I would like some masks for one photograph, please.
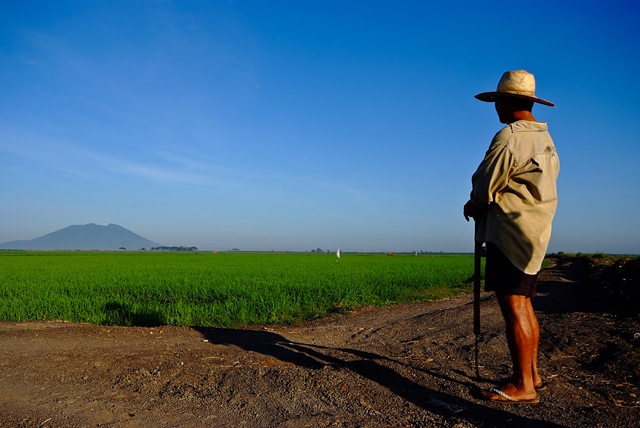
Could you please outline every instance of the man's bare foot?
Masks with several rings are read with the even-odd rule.
[[[543,381],[540,376],[538,376],[533,378],[534,387],[537,391],[541,391],[546,389],[546,385]],[[506,377],[508,378],[503,378],[499,383],[501,384],[512,383],[512,377]]]
[[[547,388],[546,387],[540,376],[535,376],[533,379],[534,386],[536,390],[541,390],[545,388]]]
[[[523,391],[519,389],[511,383],[507,383],[500,386],[487,389],[482,391],[482,395],[489,399],[491,401],[505,403],[536,403],[539,401],[539,397],[535,389],[532,391]]]

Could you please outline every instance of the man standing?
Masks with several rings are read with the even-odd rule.
[[[545,122],[537,122],[531,113],[534,102],[552,107],[554,103],[535,97],[535,80],[533,75],[523,70],[504,72],[496,91],[482,93],[475,96],[479,101],[494,102],[500,122],[507,125],[495,135],[483,160],[472,177],[472,190],[470,199],[464,206],[464,215],[467,222],[472,216],[479,224],[476,242],[486,242],[485,290],[495,291],[506,325],[506,335],[513,366],[512,375],[506,383],[486,390],[482,393],[491,401],[507,403],[535,403],[539,401],[538,392],[544,385],[537,369],[537,359],[540,328],[530,300],[535,296],[537,277],[546,253],[551,234],[551,227],[557,204],[556,182],[559,171],[559,158]]]

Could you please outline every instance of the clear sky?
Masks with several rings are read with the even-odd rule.
[[[500,125],[492,104],[476,101],[474,94],[494,90],[504,70],[524,69],[536,75],[538,96],[556,102],[557,109],[536,105],[533,116],[547,123],[560,155],[559,204],[549,251],[640,253],[640,7],[636,1],[311,1],[249,0],[227,1],[66,1],[0,0],[0,242],[32,239],[71,225],[115,223],[160,244],[194,246],[204,249],[279,250],[306,251],[317,248],[347,251],[473,251],[473,224],[465,222],[461,212],[470,190],[470,178]]]

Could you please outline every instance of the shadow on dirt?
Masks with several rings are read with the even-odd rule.
[[[235,345],[245,350],[263,354],[307,369],[318,370],[328,365],[349,370],[361,377],[376,383],[426,411],[448,418],[454,416],[474,424],[480,421],[491,421],[492,426],[545,427],[562,427],[558,424],[522,417],[505,411],[462,399],[458,397],[428,389],[400,374],[387,365],[399,364],[411,370],[424,372],[442,379],[443,375],[430,372],[422,368],[415,368],[390,358],[373,353],[354,349],[333,348],[302,343],[291,342],[281,335],[266,331],[195,327],[210,343],[220,345]],[[470,378],[469,383],[465,382],[475,397],[480,398],[480,391],[475,384],[475,379]],[[448,382],[459,382],[457,379],[447,378]]]
[[[544,273],[554,279],[552,280],[545,279],[546,275],[541,274],[537,286],[537,294],[532,301],[535,311],[547,314],[562,314],[572,312],[597,312],[601,310],[602,304],[579,280],[582,274],[579,268],[571,260],[559,259],[554,259],[554,266],[545,269]]]
[[[609,266],[600,267],[594,262],[561,258],[555,258],[551,267],[545,269],[539,280],[537,288],[538,294],[533,300],[534,310],[546,313],[564,313],[577,312],[614,314],[621,317],[639,317],[638,304],[640,297],[640,259],[621,259]],[[545,277],[554,278],[546,281]],[[592,273],[597,269],[597,273]]]
[[[102,325],[109,325],[145,327],[152,327],[166,325],[166,321],[162,315],[156,311],[150,310],[144,308],[138,311],[131,310],[130,306],[116,301],[110,301],[105,304],[104,309],[104,319],[99,323]]]
[[[554,259],[555,265],[550,268],[552,280],[538,282],[538,295],[533,302],[535,311],[549,316],[540,320],[545,342],[540,344],[545,354],[559,353],[570,355],[590,376],[598,376],[613,384],[627,388],[636,388],[640,386],[640,318],[638,304],[640,293],[638,285],[640,276],[640,259],[621,259],[604,266],[595,265],[598,270],[596,275],[588,273],[595,268],[587,263],[608,261],[599,257],[591,261],[564,259]],[[566,325],[560,321],[566,314],[577,319],[581,322]],[[604,396],[611,397],[611,392],[607,391]],[[616,403],[625,403],[620,397]]]

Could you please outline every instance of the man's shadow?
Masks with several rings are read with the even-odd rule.
[[[475,424],[479,421],[490,421],[494,426],[543,427],[562,427],[553,423],[522,417],[512,413],[466,400],[459,397],[429,389],[401,375],[386,365],[391,364],[400,364],[410,368],[407,364],[378,354],[354,349],[333,348],[290,341],[281,335],[267,331],[218,328],[195,327],[211,344],[236,346],[248,351],[260,353],[297,366],[312,370],[317,370],[329,365],[339,368],[347,369],[388,389],[397,395],[429,412],[446,417],[455,416]],[[429,375],[444,378],[451,382],[461,382],[454,379],[420,368],[413,368]],[[469,377],[470,381],[463,383],[471,389],[476,389],[479,398],[479,390]]]

